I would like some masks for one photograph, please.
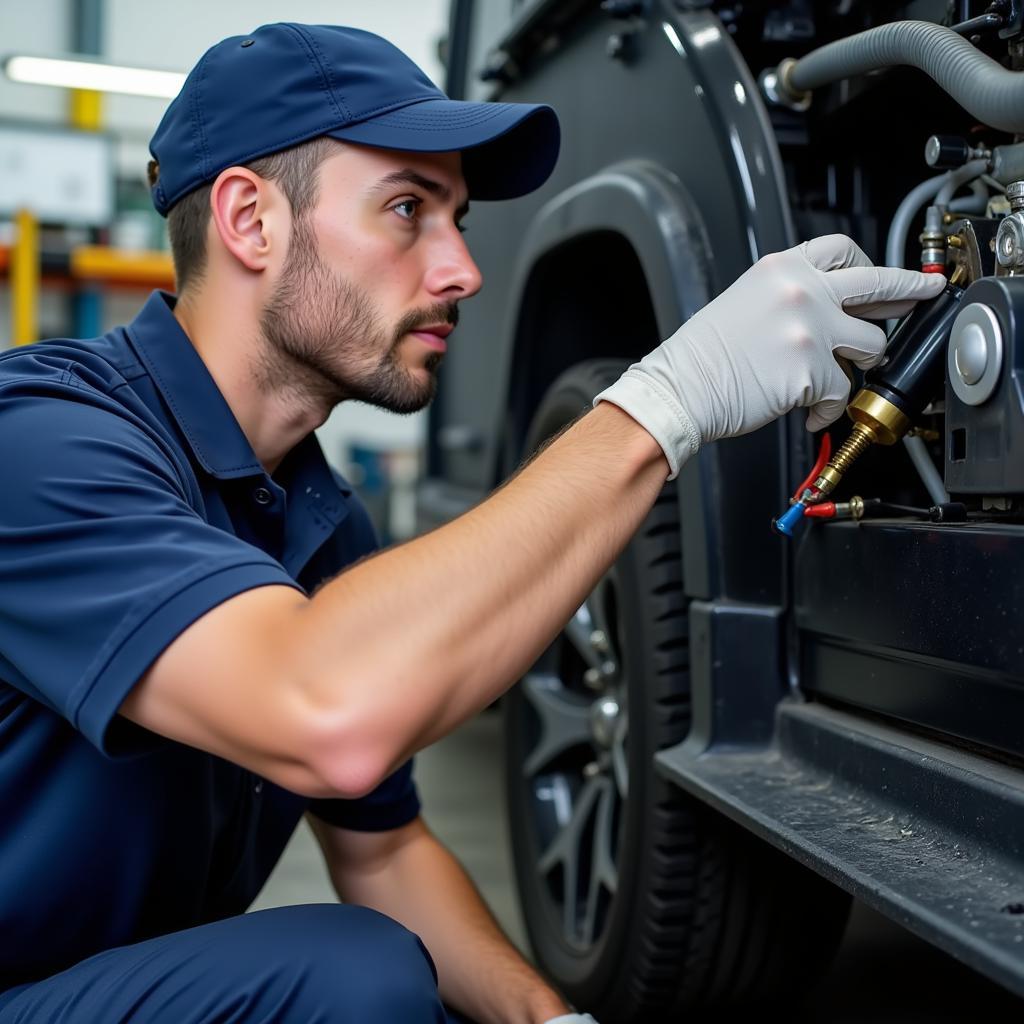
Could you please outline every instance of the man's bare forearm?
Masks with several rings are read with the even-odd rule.
[[[312,825],[321,841],[336,890],[344,901],[371,907],[402,923],[422,939],[437,967],[440,995],[446,1004],[481,1024],[539,1024],[570,1011],[563,999],[537,974],[505,937],[462,866],[419,820],[401,829],[401,840],[388,847],[388,854],[377,859],[357,858],[359,866],[335,853],[342,845],[331,841],[332,830],[312,818]],[[350,849],[380,842],[378,835],[348,835],[344,842]]]
[[[347,722],[344,733],[363,750],[388,751],[383,772],[444,735],[498,697],[531,665],[577,608],[644,519],[665,481],[668,466],[658,445],[633,419],[612,405],[602,404],[566,431],[504,487],[468,513],[425,536],[360,563],[322,588],[300,611],[290,640],[306,692],[329,723],[335,714]]]

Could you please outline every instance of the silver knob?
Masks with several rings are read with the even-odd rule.
[[[977,406],[988,400],[998,385],[1003,359],[1003,342],[1000,323],[994,311],[984,303],[972,302],[963,308],[954,321],[949,338],[947,367],[950,384],[956,396],[966,405]]]
[[[988,362],[988,341],[982,328],[976,323],[969,323],[962,328],[954,352],[954,359],[956,370],[965,384],[974,385],[982,378]]]
[[[997,233],[996,242],[996,257],[1001,267],[1011,269],[1024,265],[1024,215],[1017,213],[1012,213],[1001,220]]]
[[[1016,210],[1024,208],[1024,181],[1018,180],[1009,184],[1006,189],[1006,197],[1011,205],[1011,209]]]

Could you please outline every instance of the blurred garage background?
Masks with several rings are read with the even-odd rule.
[[[288,0],[178,1],[172,6],[140,0],[36,0],[32,5],[0,0],[0,51],[7,73],[0,74],[0,348],[53,336],[91,337],[132,318],[151,288],[174,289],[164,221],[152,209],[145,180],[148,142],[168,99],[13,80],[19,57],[94,57],[103,63],[182,74],[217,40],[275,20],[345,23],[387,35],[441,84],[449,0]],[[794,1019],[813,1021],[921,1021],[994,1019],[1005,1002],[994,987],[861,906],[856,909],[836,966]],[[500,709],[489,710],[462,732],[419,757],[418,776],[428,821],[464,862],[512,939],[525,948],[511,880],[500,774]],[[384,538],[407,539],[415,529],[415,488],[427,431],[425,414],[399,418],[356,404],[338,409],[319,433],[327,456],[359,487]],[[254,907],[334,899],[311,838],[303,827]]]

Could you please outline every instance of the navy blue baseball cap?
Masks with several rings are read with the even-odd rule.
[[[485,200],[512,198],[537,189],[549,176],[559,155],[559,125],[554,111],[547,105],[452,101],[413,62],[390,42],[369,32],[340,26],[280,23],[261,26],[248,36],[229,37],[210,48],[190,72],[179,94],[168,107],[149,145],[160,172],[152,193],[154,205],[163,216],[182,196],[213,180],[226,167],[242,164],[321,135],[374,147],[417,152],[461,151],[470,198]]]

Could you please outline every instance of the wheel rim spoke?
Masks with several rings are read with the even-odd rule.
[[[622,817],[619,810],[628,793],[628,730],[627,687],[619,661],[615,581],[604,577],[566,625],[560,643],[521,683],[521,691],[538,727],[534,744],[523,759],[522,774],[530,787],[540,831],[536,871],[549,893],[567,942],[578,948],[589,949],[599,940],[607,918],[607,911],[618,890],[618,831]],[[615,700],[619,708],[607,710],[603,703]]]
[[[601,784],[597,805],[591,852],[591,870],[585,912],[581,930],[581,940],[589,947],[594,942],[602,887],[612,895],[617,891],[618,877],[612,855],[614,840],[614,808],[616,797],[610,778],[595,780]]]
[[[556,675],[544,673],[529,673],[522,681],[523,692],[539,718],[541,729],[539,741],[524,761],[523,773],[526,778],[533,777],[563,752],[575,746],[590,743],[589,703],[573,695]]]
[[[579,889],[583,841],[587,823],[598,805],[603,791],[607,791],[608,779],[596,777],[587,781],[577,796],[570,820],[558,833],[538,860],[538,868],[541,875],[545,877],[561,865],[563,875],[563,928],[565,936],[573,943],[580,942]]]

